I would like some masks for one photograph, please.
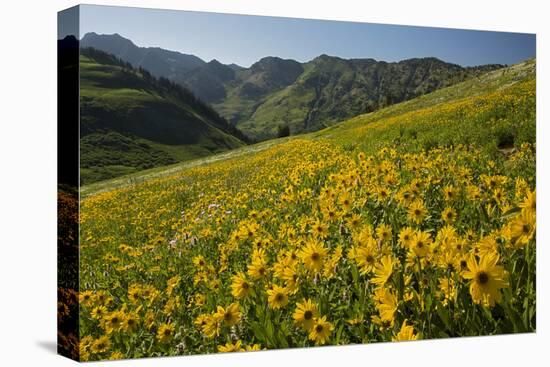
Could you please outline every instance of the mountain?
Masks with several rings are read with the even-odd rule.
[[[243,68],[234,64],[226,65],[214,60],[207,63],[198,57],[161,49],[139,47],[119,35],[100,35],[89,33],[82,38],[82,46],[91,46],[113,54],[135,66],[140,66],[150,71],[153,75],[165,77],[188,88],[200,98],[211,104],[228,120],[249,136],[259,140],[275,137],[281,125],[288,126],[292,134],[314,131],[359,114],[373,111],[385,106],[410,99],[502,67],[504,65],[488,65],[473,67],[464,67],[434,58],[417,58],[394,62],[377,61],[373,59],[343,59],[338,57],[323,55],[305,63],[273,57],[265,57],[248,68]]]
[[[80,136],[80,150],[81,182],[85,184],[149,168],[165,165],[243,146],[246,138],[209,106],[198,99],[188,90],[165,78],[157,79],[144,69],[137,69],[109,54],[92,48],[80,48],[80,113],[81,117]]]
[[[275,91],[264,99],[259,99],[249,110],[246,105],[238,108],[224,102],[216,106],[220,113],[233,122],[249,135],[261,139],[272,137],[276,134],[279,125],[288,124],[292,133],[315,131],[359,114],[370,112],[389,105],[414,98],[482,74],[488,71],[503,67],[499,65],[489,65],[477,67],[462,67],[458,65],[447,63],[435,58],[410,59],[391,63],[369,59],[347,59],[322,55],[303,65],[304,72],[288,86]],[[240,114],[236,118],[233,113]]]
[[[112,35],[99,35],[92,32],[86,34],[82,39],[80,44],[82,48],[92,47],[113,55],[118,58],[131,63],[135,67],[141,67],[151,72],[154,76],[172,78],[206,64],[203,60],[193,55],[189,55],[156,47],[138,47],[130,40],[123,37],[116,33]]]

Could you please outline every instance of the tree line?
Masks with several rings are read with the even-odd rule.
[[[216,127],[225,132],[236,137],[246,143],[252,143],[251,139],[236,127],[232,125],[213,108],[207,103],[203,101],[187,88],[164,77],[155,77],[147,70],[141,67],[135,67],[130,63],[119,58],[113,55],[91,47],[87,47],[80,50],[81,54],[90,58],[99,63],[120,67],[122,72],[135,74],[139,74],[144,80],[160,91],[175,98],[183,101],[189,105],[202,115],[206,117],[216,125]]]

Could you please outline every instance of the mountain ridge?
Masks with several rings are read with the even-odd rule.
[[[391,104],[413,98],[505,66],[500,64],[492,64],[470,67],[464,67],[432,57],[407,59],[396,62],[378,61],[372,58],[355,58],[349,59],[323,54],[305,63],[273,56],[263,57],[248,68],[223,64],[215,59],[207,62],[195,56],[157,48],[140,48],[128,40],[123,44],[120,35],[108,35],[86,34],[83,38],[83,46],[90,45],[111,53],[135,66],[143,67],[156,76],[165,77],[188,88],[201,99],[210,104],[231,123],[256,140],[263,140],[275,137],[283,125],[293,134],[317,130],[358,114],[373,111]],[[106,45],[111,36],[115,40],[112,44]],[[136,53],[146,55],[138,60]],[[173,56],[169,61],[167,55]]]

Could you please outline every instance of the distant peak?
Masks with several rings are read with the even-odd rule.
[[[320,61],[337,60],[345,60],[341,58],[336,56],[333,56],[325,54],[322,54],[318,56],[312,61]]]
[[[105,38],[116,38],[126,40],[132,42],[129,39],[122,36],[118,33],[108,34],[99,34],[95,32],[89,32],[85,34],[83,38],[88,38],[92,37],[94,38],[98,37]]]
[[[107,34],[98,34],[94,32],[87,32],[82,39],[85,43],[88,42],[108,41],[115,42],[122,44],[132,45],[137,47],[133,42],[133,41],[120,35],[119,33]]]
[[[263,65],[288,64],[299,64],[296,60],[290,59],[285,59],[275,56],[267,56],[262,58],[253,64],[251,67]]]
[[[257,62],[268,62],[279,61],[283,61],[283,59],[279,57],[275,56],[267,56],[262,58]]]

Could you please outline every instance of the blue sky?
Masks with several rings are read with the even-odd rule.
[[[275,56],[294,59],[301,62],[309,61],[322,53],[347,58],[371,58],[387,61],[397,61],[409,58],[433,56],[445,61],[467,66],[491,63],[512,64],[535,56],[535,35],[514,33],[387,25],[363,23],[253,16],[120,7],[83,5],[80,12],[81,37],[88,32],[103,34],[117,33],[132,40],[137,46],[156,46],[198,56],[207,61],[216,59],[224,63],[234,63],[247,67],[264,56]]]

